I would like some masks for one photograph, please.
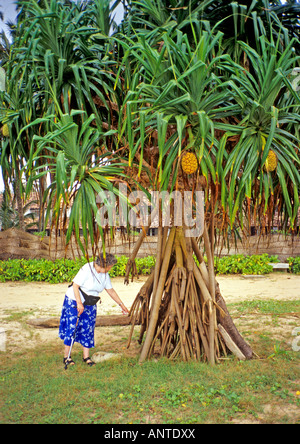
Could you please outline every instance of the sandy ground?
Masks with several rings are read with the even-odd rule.
[[[274,273],[266,276],[218,276],[217,280],[219,283],[222,295],[227,303],[239,302],[244,300],[267,299],[296,300],[300,298],[300,276],[281,273]],[[0,283],[0,314],[5,310],[39,310],[42,312],[46,312],[51,315],[59,315],[61,310],[65,292],[67,288],[67,284],[30,283],[22,282],[9,282],[7,283]],[[113,278],[112,283],[114,288],[117,292],[122,300],[129,309],[146,278],[143,277],[125,286],[123,278]],[[98,314],[112,314],[120,312],[119,308],[105,291],[101,295],[102,303],[98,309]]]
[[[57,329],[37,329],[27,324],[26,320],[32,318],[38,318],[55,316],[59,318],[67,284],[58,284],[14,282],[0,283],[0,327],[5,329],[7,338],[6,347],[7,352],[31,348],[38,344],[54,341],[61,345],[57,335]],[[240,301],[269,299],[282,300],[298,300],[300,296],[300,276],[281,273],[273,273],[267,276],[259,277],[227,276],[219,276],[218,280],[222,294],[227,304]],[[106,348],[113,348],[112,344],[120,339],[120,329],[122,329],[123,343],[119,346],[124,349],[126,344],[127,327],[102,327],[96,329],[95,341],[99,348],[106,344]],[[113,286],[126,306],[130,308],[140,288],[147,278],[143,277],[127,286],[123,284],[123,278],[116,278],[112,279]],[[98,308],[98,315],[113,314],[121,314],[119,308],[104,290],[101,296],[103,302]],[[111,342],[108,346],[106,341]]]
[[[0,283],[0,330],[5,328],[6,344],[6,351],[1,350],[1,332],[0,336],[0,369],[1,367],[1,354],[9,355],[15,353],[19,357],[35,350],[35,346],[44,347],[51,343],[51,351],[54,344],[57,351],[57,362],[61,362],[63,351],[63,343],[58,337],[58,328],[49,329],[37,328],[27,324],[27,320],[37,318],[59,317],[67,284],[52,285],[45,283]],[[262,277],[219,276],[218,280],[222,294],[228,304],[243,301],[271,299],[278,300],[300,300],[300,276],[281,273],[273,273]],[[234,307],[229,307],[237,327],[242,332],[251,332],[253,339],[256,335],[272,333],[273,342],[285,340],[290,350],[293,341],[292,330],[299,325],[300,313],[282,315],[279,322],[274,323],[271,316],[257,313],[252,315],[234,314]],[[92,352],[91,356],[100,352],[111,352],[129,356],[137,356],[140,352],[140,345],[138,344],[139,328],[136,328],[129,349],[127,344],[131,326],[125,327],[116,326],[114,327],[100,327],[95,329],[95,348]],[[282,417],[289,418],[290,423],[296,423],[299,416],[299,407],[285,400],[277,405],[267,404],[263,406],[263,412],[261,416],[267,424],[269,419],[273,423],[280,422]],[[125,286],[122,278],[116,278],[111,280],[115,289],[127,307],[130,308],[139,290],[147,278],[143,278]],[[98,308],[98,315],[113,314],[121,314],[119,308],[104,290],[102,294],[102,303]],[[249,414],[249,417],[239,416],[232,422],[250,424],[260,423],[260,419],[256,419]],[[81,347],[76,343],[74,347],[75,361],[81,354]],[[295,384],[299,385],[299,378],[295,376]]]

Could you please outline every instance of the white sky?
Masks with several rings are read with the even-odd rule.
[[[5,22],[9,21],[15,21],[16,13],[16,9],[15,0],[0,0],[0,11],[3,13],[4,17],[4,21],[0,20],[0,30],[4,30],[8,35],[8,29],[5,25]]]

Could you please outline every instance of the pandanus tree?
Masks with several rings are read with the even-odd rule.
[[[173,213],[173,220],[164,228],[162,222],[163,203],[156,206],[159,221],[158,240],[155,269],[137,296],[131,310],[132,332],[137,318],[141,324],[140,343],[145,335],[140,358],[141,363],[154,352],[170,358],[203,359],[213,364],[229,349],[243,359],[252,358],[253,352],[234,326],[216,280],[214,269],[214,246],[216,229],[223,235],[237,223],[242,227],[247,215],[250,224],[253,217],[273,217],[276,209],[283,212],[293,231],[299,204],[299,155],[295,129],[299,120],[297,109],[299,102],[289,80],[297,60],[292,41],[283,51],[281,47],[282,39],[269,41],[264,35],[260,39],[260,53],[243,42],[239,42],[252,63],[249,71],[222,53],[222,33],[195,32],[193,41],[178,30],[175,37],[166,32],[154,40],[151,32],[151,41],[160,41],[160,45],[151,45],[143,35],[125,43],[124,67],[131,65],[131,82],[120,123],[119,137],[126,139],[125,148],[129,154],[129,165],[145,187],[145,177],[140,175],[144,164],[149,176],[148,188],[160,192],[193,192],[193,203],[197,204],[195,193],[202,189],[205,196],[205,217],[202,234],[204,251],[200,250],[198,239],[190,236],[184,218],[178,223],[178,214]],[[128,263],[126,282],[134,264],[134,258],[151,222],[143,231]],[[204,252],[207,258],[207,266],[204,260]]]
[[[53,115],[60,121],[60,116],[70,114],[74,110],[84,111],[81,115],[77,114],[73,123],[80,127],[87,120],[81,117],[94,115],[91,124],[98,133],[98,138],[92,148],[96,153],[100,135],[109,130],[115,117],[112,102],[117,104],[119,97],[113,89],[114,83],[112,67],[115,63],[109,55],[111,50],[108,34],[113,26],[113,13],[118,1],[109,7],[109,1],[84,2],[48,1],[17,1],[19,11],[10,58],[5,65],[7,89],[2,94],[0,117],[6,133],[2,139],[1,164],[7,190],[10,190],[9,183],[13,182],[17,191],[19,214],[23,211],[26,181],[29,176],[25,174],[32,165],[39,172],[34,181],[31,175],[27,188],[28,196],[34,186],[38,189],[40,197],[40,231],[45,229],[44,209],[47,204],[53,204],[53,198],[47,201],[46,197],[54,195],[47,188],[47,184],[58,183],[55,168],[50,168],[48,146],[46,142],[41,149],[37,147],[36,142],[45,136],[48,142],[51,137],[50,132],[57,133]],[[32,163],[32,154],[36,149],[39,154]],[[104,137],[103,142],[112,143],[109,138]],[[54,152],[51,151],[54,163]]]
[[[75,2],[55,1],[51,0],[42,2],[33,0],[29,2],[23,1],[18,2],[21,9],[19,14],[22,18],[19,23],[12,56],[13,60],[18,67],[15,77],[23,78],[28,72],[28,83],[31,87],[41,98],[39,106],[40,117],[57,112],[55,108],[55,97],[64,113],[70,113],[72,109],[84,110],[89,114],[94,113],[95,122],[100,128],[103,122],[108,126],[111,122],[111,110],[108,103],[110,99],[116,101],[113,89],[113,78],[111,68],[115,63],[110,56],[111,47],[108,35],[113,24],[112,16],[118,1],[109,9],[109,1]]]
[[[156,341],[160,339],[160,354],[173,358],[179,355],[184,359],[202,358],[213,363],[226,351],[226,344],[233,344],[222,324],[231,323],[227,327],[239,345],[242,355],[248,358],[252,356],[252,351],[234,327],[216,283],[213,258],[214,244],[214,213],[219,204],[219,180],[225,155],[224,142],[215,137],[215,131],[230,131],[231,127],[222,122],[239,110],[233,102],[224,70],[229,58],[219,51],[222,33],[212,36],[206,30],[191,45],[186,36],[179,31],[174,39],[165,34],[159,48],[152,48],[144,38],[128,47],[128,57],[138,60],[137,73],[143,79],[128,95],[124,110],[124,123],[120,131],[128,141],[129,159],[141,155],[149,166],[149,182],[155,191],[181,192],[183,197],[185,191],[199,192],[202,188],[205,193],[206,209],[209,226],[204,220],[203,233],[205,249],[208,260],[207,268],[196,239],[189,236],[183,218],[178,223],[178,214],[173,214],[173,221],[177,218],[177,226],[159,224],[156,263],[155,269],[139,293],[131,310],[133,326],[138,316],[142,325],[140,341],[147,332],[139,360],[144,361],[155,348]],[[129,262],[128,275],[138,248],[138,243]],[[194,170],[187,156],[197,164]],[[160,208],[158,204],[158,220],[162,220]],[[197,256],[200,266],[196,265],[193,254]],[[154,155],[151,159],[151,149]]]
[[[36,118],[36,112],[38,99],[30,85],[28,77],[28,72],[21,78],[13,77],[18,68],[14,66],[11,71],[7,70],[7,78],[15,81],[13,83],[7,81],[7,90],[1,93],[2,99],[2,103],[0,109],[0,118],[2,122],[1,166],[7,193],[11,195],[11,189],[17,202],[17,209],[19,217],[19,227],[25,230],[24,218],[23,214],[24,208],[24,196],[25,194],[23,170],[28,158],[32,138],[34,133],[31,128],[28,128],[21,134],[22,129],[27,127],[28,123]]]
[[[46,224],[50,220],[57,238],[59,232],[64,244],[68,245],[74,234],[82,255],[86,253],[91,245],[94,256],[99,252],[99,245],[102,245],[103,234],[102,227],[96,223],[98,211],[96,196],[107,190],[117,194],[118,190],[113,187],[114,178],[120,174],[120,163],[110,164],[109,160],[111,155],[106,149],[104,154],[99,143],[105,144],[105,139],[111,136],[111,131],[103,132],[91,124],[96,119],[92,113],[88,118],[84,111],[73,111],[69,114],[65,114],[61,111],[59,116],[49,116],[47,120],[51,130],[46,136],[34,136],[33,140],[35,149],[32,149],[28,161],[28,169],[30,173],[28,184],[28,189],[32,187],[32,181],[47,174],[52,174],[53,180],[46,190],[44,198],[47,202]],[[46,171],[39,161],[47,159],[48,167]]]
[[[237,142],[233,150],[229,154],[221,177],[225,179],[229,174],[230,180],[221,200],[223,209],[228,205],[229,224],[232,228],[237,216],[240,215],[240,225],[243,226],[243,219],[259,224],[260,228],[270,231],[275,213],[282,218],[282,227],[288,230],[295,231],[297,223],[297,214],[299,207],[299,148],[298,144],[299,112],[299,98],[293,88],[293,69],[299,62],[299,56],[295,55],[294,48],[295,40],[290,41],[282,48],[283,37],[279,36],[277,41],[268,42],[262,35],[257,42],[261,49],[257,51],[242,42],[240,44],[249,60],[251,67],[248,72],[237,67],[237,72],[232,75],[231,80],[233,89],[236,94],[235,98],[241,109],[235,130],[238,137]],[[248,217],[245,213],[245,198]]]

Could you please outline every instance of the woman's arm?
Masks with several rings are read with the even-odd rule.
[[[107,292],[112,299],[121,307],[123,315],[124,314],[128,314],[129,312],[125,305],[123,303],[118,295],[114,289],[113,288],[111,289],[106,289]]]
[[[80,316],[83,312],[84,311],[84,307],[81,300],[80,295],[79,288],[81,287],[73,282],[73,287],[74,293],[76,300],[77,304],[78,316]]]

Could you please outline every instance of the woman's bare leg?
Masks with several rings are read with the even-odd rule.
[[[83,357],[84,359],[88,358],[90,353],[90,349],[85,347],[83,347]]]
[[[87,364],[91,366],[95,364],[91,359],[90,356],[90,349],[85,347],[83,347],[83,358]]]
[[[65,345],[64,352],[64,359],[67,359],[69,354],[70,348],[70,346]],[[74,364],[73,360],[71,363],[70,361],[70,365],[74,365]],[[71,359],[71,358],[72,357],[68,358]]]

